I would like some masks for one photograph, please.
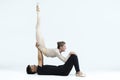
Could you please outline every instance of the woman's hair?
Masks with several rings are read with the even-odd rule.
[[[67,44],[63,41],[59,41],[58,43],[57,41],[57,47],[58,49],[63,46],[65,45],[63,44]]]
[[[27,74],[35,74],[37,72],[32,72],[31,67],[29,64],[26,69]]]

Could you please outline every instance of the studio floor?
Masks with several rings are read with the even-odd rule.
[[[86,77],[77,77],[73,74],[71,74],[68,76],[57,76],[51,75],[53,76],[47,75],[36,75],[38,74],[30,75],[26,74],[25,71],[21,71],[17,70],[19,71],[15,70],[2,70],[4,69],[0,70],[0,79],[3,80],[48,80],[46,79],[51,80],[120,80],[120,71],[92,71],[86,72]]]

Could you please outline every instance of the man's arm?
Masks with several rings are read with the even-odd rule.
[[[43,57],[42,53],[38,50],[38,65],[42,67],[43,65]]]

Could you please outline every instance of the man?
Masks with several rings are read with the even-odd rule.
[[[38,65],[28,65],[26,69],[26,72],[29,74],[35,74],[36,73],[40,75],[56,75],[65,76],[69,75],[70,72],[73,66],[75,67],[76,72],[76,76],[79,77],[83,77],[86,75],[84,74],[80,71],[79,65],[78,58],[75,54],[69,54],[70,56],[66,62],[65,63],[65,64],[57,66],[49,65],[44,65],[43,62],[43,57],[42,53],[38,50],[39,57],[38,60],[38,62],[39,60]]]

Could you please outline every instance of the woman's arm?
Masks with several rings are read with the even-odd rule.
[[[75,52],[71,51],[68,55],[69,56],[65,57],[59,53],[58,53],[57,57],[64,62],[66,62],[71,55],[74,54],[76,55]]]
[[[65,63],[67,60],[67,58],[66,58],[60,54],[61,55],[57,55],[58,58]]]

